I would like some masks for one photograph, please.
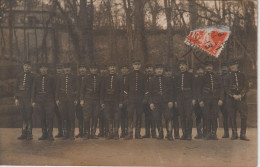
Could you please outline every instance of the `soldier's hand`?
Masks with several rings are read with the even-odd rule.
[[[239,101],[241,101],[242,96],[241,95],[237,95]]]
[[[196,102],[197,101],[193,99],[192,101],[192,105],[195,106]]]
[[[150,109],[152,110],[156,109],[155,108],[154,104],[150,104]]]
[[[200,107],[204,107],[204,102],[202,101],[199,103]]]
[[[101,108],[104,109],[105,105],[106,104],[101,104]]]
[[[59,105],[60,101],[59,103],[59,100],[56,100],[56,104]]]
[[[119,104],[119,105],[120,110],[123,106],[123,104]]]
[[[77,105],[78,101],[76,100],[75,99],[74,104]]]
[[[35,107],[36,105],[36,103],[34,101],[32,104],[32,107]]]
[[[177,102],[175,102],[175,106],[177,109],[178,106]]]
[[[171,109],[173,108],[173,102],[169,102],[168,104],[168,108]]]
[[[80,100],[80,105],[83,106],[84,104],[84,100]]]
[[[19,100],[17,99],[15,99],[15,105],[18,106],[19,104]]]
[[[218,101],[218,106],[222,106],[223,105],[223,101],[221,100]]]

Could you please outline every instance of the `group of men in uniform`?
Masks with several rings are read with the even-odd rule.
[[[56,77],[48,74],[48,64],[42,64],[39,69],[39,74],[35,75],[31,73],[31,67],[30,62],[25,62],[23,66],[24,72],[18,75],[15,90],[15,103],[22,116],[22,134],[18,139],[32,140],[32,115],[33,111],[37,112],[41,119],[42,131],[42,135],[38,140],[54,140],[53,133],[53,121],[55,114],[58,121],[58,137],[65,139],[74,139],[75,129],[75,120],[77,117],[79,128],[79,132],[76,137],[87,139],[96,139],[99,137],[104,137],[117,140],[122,137],[126,140],[148,138],[164,139],[163,122],[163,117],[165,121],[166,137],[169,140],[173,140],[173,130],[175,139],[188,140],[192,140],[193,112],[195,111],[197,131],[196,139],[204,138],[208,140],[217,140],[217,125],[218,111],[221,110],[223,117],[224,133],[223,138],[229,138],[229,124],[231,125],[232,131],[232,140],[238,139],[236,120],[236,114],[240,111],[241,121],[241,129],[240,140],[249,140],[246,136],[247,114],[246,94],[248,90],[248,82],[246,76],[238,70],[238,60],[233,60],[229,62],[230,72],[227,64],[222,64],[222,74],[220,75],[214,72],[213,65],[210,61],[206,62],[205,68],[201,66],[197,68],[194,73],[189,72],[187,64],[185,60],[179,60],[179,66],[180,72],[174,76],[170,70],[161,64],[156,64],[154,68],[151,64],[146,64],[145,71],[141,71],[141,60],[134,60],[132,64],[133,71],[126,65],[122,65],[118,75],[116,65],[113,61],[109,63],[107,69],[104,64],[99,71],[96,64],[89,65],[89,71],[83,63],[78,67],[78,76],[72,74],[71,64],[58,65],[56,69]],[[141,137],[142,116],[144,112],[145,122],[145,135]],[[179,136],[179,116],[183,135]],[[99,134],[97,135],[97,127],[99,127]],[[119,130],[121,126],[121,135],[119,135]]]

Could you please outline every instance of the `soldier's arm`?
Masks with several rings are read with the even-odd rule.
[[[16,75],[16,78],[14,88],[14,99],[17,99],[17,94],[19,82],[19,75]]]
[[[232,74],[228,74],[224,79],[224,91],[227,92],[227,95],[232,96],[234,95],[229,88],[231,75]]]
[[[153,85],[154,81],[154,78],[152,78],[149,84],[148,89],[149,87],[149,92],[147,98],[147,100],[149,104],[153,104],[153,101],[152,94],[154,87],[154,83]]]
[[[32,87],[31,100],[33,104],[35,102],[36,94],[36,79],[35,77],[33,81]]]
[[[243,89],[241,91],[241,97],[245,96],[249,89],[249,83],[248,79],[246,75],[242,73],[243,75]]]
[[[55,99],[56,101],[59,100],[59,93],[60,81],[60,77],[57,77],[56,81],[55,94]]]
[[[106,81],[105,76],[102,80],[102,82],[100,82],[100,104],[104,104],[104,99],[105,85],[105,79]]]
[[[218,74],[218,79],[220,83],[219,82],[220,86],[220,95],[219,100],[223,101],[224,99],[224,85],[222,81],[222,79]]]

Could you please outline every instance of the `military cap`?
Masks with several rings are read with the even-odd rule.
[[[163,68],[163,64],[159,63],[155,65],[155,68]]]
[[[56,66],[56,69],[63,69],[63,64],[59,63],[61,64],[57,64]]]
[[[196,65],[194,68],[195,70],[204,69],[203,66],[204,65],[199,64],[201,65]]]
[[[112,66],[116,66],[116,63],[114,61],[110,61],[108,64],[108,67]]]
[[[180,59],[178,62],[179,66],[181,64],[186,64],[187,66],[187,61],[184,59]]]
[[[222,68],[224,66],[228,66],[228,63],[226,62],[222,62],[221,64]]]
[[[63,67],[66,68],[71,68],[71,64],[69,63],[65,63]]]
[[[86,65],[82,63],[79,65],[79,68],[86,68]]]
[[[89,66],[89,68],[98,68],[96,64],[95,63],[91,63]]]
[[[145,68],[149,68],[154,66],[150,63],[147,63],[145,66]]]
[[[229,65],[232,65],[239,64],[239,60],[235,58],[233,60],[232,58],[229,62]]]
[[[126,64],[122,64],[120,67],[120,69],[124,68],[128,68],[130,67]]]
[[[26,60],[22,63],[25,65],[31,65],[31,62],[28,60]]]
[[[39,67],[41,68],[46,67],[44,68],[48,68],[48,64],[46,63],[41,63]]]
[[[213,65],[213,61],[212,60],[208,60],[205,62],[206,66],[211,65]]]
[[[134,60],[133,60],[132,64],[139,63],[141,63],[141,60],[137,59],[136,59]]]
[[[108,67],[104,64],[101,64],[100,66],[100,70],[106,70],[107,68]]]

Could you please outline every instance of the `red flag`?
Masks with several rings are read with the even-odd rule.
[[[191,31],[184,42],[188,45],[189,45],[200,48],[201,49],[207,52],[215,57],[218,57],[222,50],[225,44],[229,37],[231,32],[230,32],[228,27],[217,28],[215,27],[208,27],[210,28],[200,29],[199,29]]]

